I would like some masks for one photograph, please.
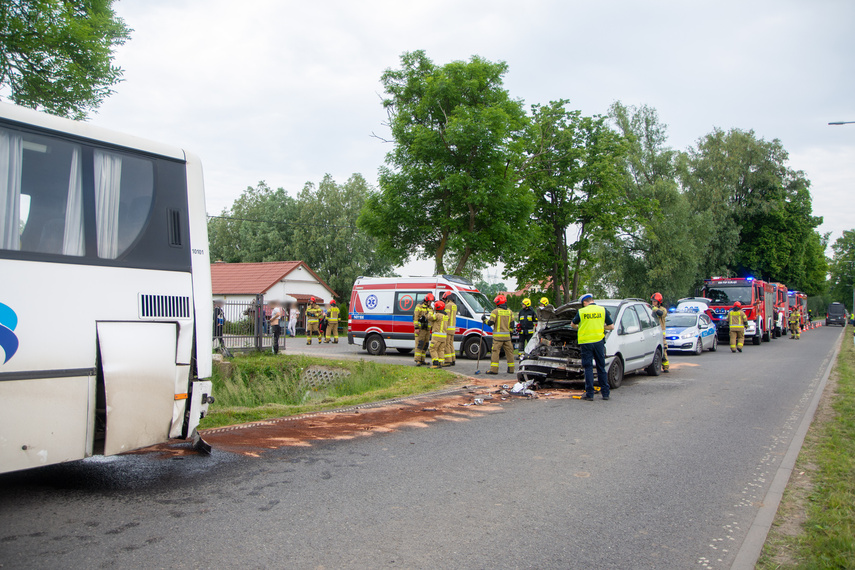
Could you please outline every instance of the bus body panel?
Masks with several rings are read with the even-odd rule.
[[[205,340],[213,338],[212,298],[212,281],[210,267],[211,262],[208,249],[207,221],[202,166],[198,158],[187,152],[187,168],[191,258],[196,340],[197,338],[195,358],[198,378],[210,378],[212,373],[211,347]]]

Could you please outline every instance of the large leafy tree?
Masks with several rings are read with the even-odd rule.
[[[620,161],[626,150],[622,137],[608,126],[605,116],[583,117],[580,112],[567,110],[568,101],[560,100],[544,106],[533,105],[531,122],[524,138],[525,160],[522,171],[525,183],[534,198],[534,209],[527,224],[521,228],[514,242],[515,246],[506,255],[511,274],[523,282],[550,282],[553,299],[567,301],[577,296],[582,282],[590,279],[595,249],[591,246],[598,238],[615,233],[621,225],[635,218],[633,207],[627,200],[621,181]]]
[[[0,4],[0,88],[8,88],[11,93],[10,99],[19,105],[44,110],[53,114],[81,119],[100,105],[104,98],[112,93],[112,86],[121,81],[122,69],[112,64],[114,48],[128,40],[131,31],[112,9],[113,0],[3,0]]]
[[[685,158],[682,180],[694,211],[712,219],[715,228],[703,256],[705,276],[726,273],[783,282],[794,288],[813,294],[821,294],[824,280],[820,276],[826,263],[822,250],[823,238],[814,229],[822,223],[822,218],[813,216],[809,182],[801,171],[795,171],[786,166],[788,155],[779,140],[767,141],[757,138],[753,131],[731,130],[727,132],[717,129],[698,141],[697,149],[691,149]]]
[[[638,215],[629,223],[622,224],[621,231],[603,242],[603,252],[597,272],[615,289],[610,293],[625,297],[647,297],[654,291],[661,292],[668,299],[676,299],[690,293],[699,276],[700,253],[713,228],[705,217],[692,212],[687,199],[680,191],[676,176],[677,153],[667,146],[667,126],[662,124],[655,109],[647,106],[627,107],[617,101],[610,109],[610,116],[628,142],[628,152],[623,163],[625,192]]]
[[[363,206],[370,193],[370,187],[361,174],[354,174],[343,184],[337,184],[328,173],[317,186],[307,182],[297,199],[300,218],[293,235],[294,258],[304,261],[335,290],[338,295],[349,300],[348,295],[356,278],[362,275],[384,276],[390,275],[394,267],[394,258],[377,250],[377,240],[356,228],[356,221]]]
[[[422,50],[403,54],[400,69],[389,69],[381,77],[387,97],[383,103],[388,112],[394,145],[379,176],[380,192],[370,197],[359,221],[360,227],[379,239],[382,249],[401,263],[411,256],[434,259],[436,273],[445,273],[447,256],[456,260],[452,273],[463,273],[472,258],[499,262],[524,221],[530,207],[527,193],[516,184],[514,164],[518,157],[515,142],[527,120],[521,102],[511,99],[501,83],[508,65],[473,56],[468,62],[456,61],[439,67],[428,59]]]
[[[220,260],[228,262],[256,262],[292,260],[295,256],[293,237],[299,217],[297,201],[280,188],[273,190],[263,180],[255,187],[248,187],[228,210],[224,210],[220,216],[210,218],[208,224],[210,256],[213,261]]]
[[[855,294],[855,230],[848,230],[843,232],[842,236],[836,240],[832,246],[834,256],[830,266],[830,294],[833,301],[844,302],[851,314],[853,310],[853,302]]]

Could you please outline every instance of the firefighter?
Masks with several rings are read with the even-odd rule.
[[[663,337],[662,350],[663,354],[662,369],[663,373],[669,373],[669,363],[667,351],[666,328],[666,318],[668,313],[667,309],[663,304],[663,298],[660,292],[655,292],[651,297],[652,307],[653,305],[652,311],[659,321],[662,331]]]
[[[439,368],[443,366],[446,345],[448,320],[445,311],[445,303],[442,301],[435,301],[434,309],[428,317],[431,329],[431,338],[430,351],[432,364],[430,368]]]
[[[523,353],[528,342],[531,338],[538,320],[536,313],[531,307],[531,300],[525,297],[522,302],[523,307],[518,314],[518,324],[520,336],[520,353]]]
[[[790,313],[788,322],[790,330],[790,339],[800,339],[801,323],[800,313],[798,311],[794,311]]]
[[[447,337],[444,355],[444,366],[456,366],[456,352],[454,348],[454,339],[456,331],[456,324],[457,306],[454,300],[454,294],[450,291],[446,291],[442,298],[445,306],[445,313],[447,316],[447,325],[446,329]]]
[[[494,300],[497,306],[492,312],[489,317],[483,316],[482,319],[489,326],[493,327],[491,364],[490,369],[487,374],[498,374],[499,362],[501,350],[504,348],[505,357],[508,363],[507,374],[514,374],[515,360],[514,350],[511,339],[511,331],[514,327],[513,318],[513,312],[507,308],[505,296],[500,294]]]
[[[432,312],[431,308],[431,304],[434,300],[434,296],[429,292],[424,298],[422,304],[418,305],[414,311],[413,323],[414,327],[415,345],[415,354],[414,358],[417,366],[425,365],[425,357],[430,339],[430,332],[428,318]]]
[[[728,314],[728,323],[730,330],[730,347],[732,352],[742,352],[744,341],[744,329],[748,319],[742,308],[741,302],[736,301],[733,306],[732,310]]]
[[[548,320],[544,315],[544,311],[550,306],[548,298],[544,296],[539,300],[539,304],[538,308],[536,312],[537,324],[536,330],[538,331],[543,328]]]
[[[333,342],[334,343],[338,343],[338,326],[340,309],[336,306],[336,302],[333,298],[329,303],[330,306],[327,312],[327,318],[326,335],[325,342],[329,343],[331,337]]]
[[[313,333],[317,333],[319,344],[322,342],[322,338],[319,326],[319,323],[323,310],[317,305],[315,297],[310,297],[310,303],[306,310],[307,322],[306,336],[307,340],[307,345],[311,345]]]

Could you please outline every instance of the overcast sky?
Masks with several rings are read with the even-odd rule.
[[[855,125],[827,126],[830,121],[855,121],[855,4],[852,0],[690,1],[601,0],[455,1],[384,0],[299,2],[266,0],[118,0],[113,7],[135,32],[115,56],[125,79],[90,122],[181,147],[199,155],[203,163],[209,215],[230,207],[246,188],[262,181],[295,195],[308,180],[317,184],[327,172],[339,183],[360,172],[372,185],[390,147],[371,135],[387,136],[380,77],[387,68],[399,68],[401,53],[421,49],[438,65],[477,55],[510,65],[504,81],[510,95],[530,105],[563,98],[585,115],[604,114],[613,101],[654,107],[668,128],[670,147],[682,151],[715,128],[752,130],[764,140],[780,139],[790,155],[789,167],[804,171],[812,184],[814,214],[825,217],[820,232],[831,232],[832,242],[855,224]]]

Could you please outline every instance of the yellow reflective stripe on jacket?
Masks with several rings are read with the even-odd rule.
[[[500,341],[511,340],[510,328],[510,324],[513,318],[513,312],[508,309],[504,309],[496,308],[491,314],[489,321],[492,325],[493,329],[493,339]]]
[[[339,315],[340,309],[337,307],[333,307],[329,309],[328,314],[328,320],[333,322],[337,322],[339,319]]]
[[[605,319],[606,313],[605,308],[591,304],[582,308],[578,312],[580,319],[577,339],[579,344],[589,344],[597,342],[605,338]]]

